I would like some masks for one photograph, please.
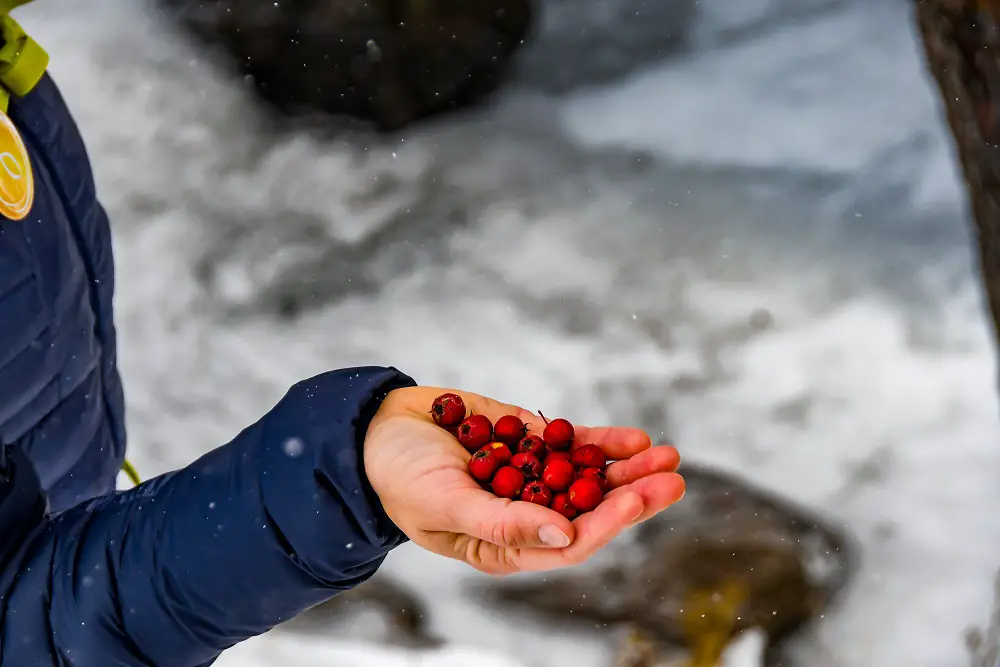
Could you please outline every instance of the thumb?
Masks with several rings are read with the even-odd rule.
[[[477,489],[469,497],[453,504],[453,519],[456,526],[455,532],[466,534],[501,547],[514,548],[564,548],[570,545],[575,535],[574,527],[568,519],[551,509],[532,503],[499,498],[485,491]]]

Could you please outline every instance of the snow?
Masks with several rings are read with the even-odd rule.
[[[582,93],[562,110],[575,135],[588,145],[621,144],[653,149],[677,159],[702,163],[741,164],[765,167],[856,171],[881,152],[936,124],[936,103],[922,70],[914,66],[918,45],[912,31],[884,28],[909,18],[894,4],[868,3],[844,10],[812,24],[785,26],[765,38],[710,52],[683,67],[655,66],[640,70],[624,81]],[[691,132],[690,119],[695,117],[709,132]]]
[[[519,663],[497,651],[489,651],[478,647],[451,646],[432,653],[411,652],[338,639],[335,645],[326,640],[279,637],[273,637],[264,642],[246,642],[234,648],[224,657],[223,664],[236,665],[269,664],[277,665],[293,664],[299,667],[369,667],[375,665],[379,667],[464,667],[471,665],[486,667],[520,667]]]
[[[245,91],[215,72],[138,2],[40,0],[17,15],[53,55],[52,70],[75,111],[94,161],[100,194],[114,221],[118,276],[117,313],[128,402],[131,457],[145,477],[183,465],[261,416],[294,381],[332,367],[372,363],[397,365],[423,383],[462,387],[584,422],[634,422],[676,442],[687,459],[713,463],[828,512],[855,533],[865,547],[859,581],[801,650],[818,667],[964,664],[963,630],[986,620],[1000,551],[1000,525],[991,509],[1000,501],[996,358],[969,252],[964,205],[934,89],[924,71],[906,2],[810,3],[818,13],[728,42],[722,38],[673,60],[653,54],[633,76],[558,95],[516,85],[485,110],[444,118],[392,137],[274,132],[254,111]],[[561,655],[578,667],[606,667],[614,648],[599,631],[544,632],[483,606],[462,591],[476,573],[407,544],[383,566],[433,601],[432,628],[453,643],[444,653],[414,653],[337,638],[308,639],[278,632],[246,642],[223,657],[220,667],[314,665],[541,667],[532,656]],[[761,0],[729,15],[713,0],[702,21],[727,19],[720,31],[768,14]],[[287,307],[302,309],[295,321],[275,315]],[[768,328],[751,325],[763,311],[774,321]]]

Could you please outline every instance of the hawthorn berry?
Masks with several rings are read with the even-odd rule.
[[[492,442],[482,447],[485,449],[493,453],[500,463],[500,465],[506,465],[511,461],[512,453],[508,446],[500,442]]]
[[[555,451],[550,449],[546,449],[546,455],[544,459],[546,463],[557,460],[561,460],[569,462],[571,461],[571,454],[567,451]]]
[[[527,434],[527,428],[522,420],[513,415],[507,415],[498,419],[494,426],[494,438],[514,448]]]
[[[517,444],[517,453],[525,453],[534,456],[540,460],[545,457],[545,445],[543,439],[536,435],[527,435]]]
[[[550,504],[550,508],[561,514],[571,521],[578,513],[576,509],[572,504],[567,493],[560,493],[553,496]]]
[[[456,426],[465,418],[466,412],[466,407],[464,401],[459,395],[452,393],[446,393],[439,396],[434,400],[430,411],[433,419],[436,424],[446,428]]]
[[[547,460],[546,465],[542,473],[542,482],[553,491],[558,492],[563,492],[570,488],[576,476],[574,466],[568,461],[558,459],[556,460]]]
[[[459,425],[456,432],[456,436],[460,443],[470,452],[474,452],[491,441],[493,426],[489,419],[485,415],[477,414],[473,414],[462,421]]]
[[[605,470],[597,468],[584,468],[578,472],[578,479],[593,479],[598,482],[602,490],[605,494],[610,490],[610,486],[608,482]]]
[[[536,457],[530,454],[524,453],[518,453],[511,458],[510,465],[520,470],[526,479],[532,480],[537,479],[541,474],[543,469],[542,462]]]
[[[592,444],[586,444],[572,451],[571,456],[571,461],[573,465],[579,468],[591,468],[604,469],[607,464],[607,459],[602,449],[596,445]]]
[[[524,475],[516,468],[509,466],[505,466],[498,469],[493,477],[491,487],[495,495],[506,498],[513,499],[519,496],[524,485]]]
[[[563,419],[556,419],[548,423],[543,431],[542,437],[549,449],[560,451],[568,450],[572,444],[574,439],[575,433],[573,425],[567,420]]]
[[[485,448],[476,452],[469,461],[468,468],[470,475],[479,482],[486,483],[490,481],[499,468],[501,464],[497,457],[490,451]]]
[[[527,483],[524,488],[519,499],[523,501],[529,502],[548,507],[552,499],[552,492],[544,485],[537,481]]]
[[[580,512],[588,512],[593,510],[600,504],[603,499],[604,494],[598,482],[593,479],[578,479],[569,486],[568,494],[571,504]]]

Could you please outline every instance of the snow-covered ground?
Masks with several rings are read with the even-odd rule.
[[[335,366],[390,362],[426,383],[457,386],[587,422],[633,422],[675,440],[685,457],[735,470],[842,520],[864,544],[864,569],[839,612],[826,619],[807,665],[858,667],[963,665],[962,631],[988,617],[993,573],[1000,564],[1000,437],[994,352],[971,262],[963,203],[945,130],[904,1],[703,1],[688,53],[667,60],[649,32],[633,42],[619,34],[644,21],[616,22],[604,0],[580,0],[597,14],[572,58],[601,57],[600,44],[650,44],[648,53],[617,54],[642,66],[626,79],[603,67],[601,84],[546,86],[541,74],[525,78],[481,111],[441,119],[395,137],[276,132],[256,116],[244,91],[213,71],[134,0],[40,0],[17,15],[54,56],[51,69],[76,112],[94,160],[101,195],[114,220],[118,269],[117,313],[130,414],[131,457],[146,476],[185,464],[258,417],[297,379]],[[391,556],[384,568],[434,600],[432,627],[455,644],[445,654],[417,655],[348,642],[277,634],[247,642],[222,658],[221,667],[455,665],[541,667],[531,656],[558,655],[577,667],[606,667],[611,649],[598,632],[533,634],[461,594],[474,572],[407,546]],[[503,657],[510,645],[521,647],[516,662]]]

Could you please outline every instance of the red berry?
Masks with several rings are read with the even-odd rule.
[[[573,482],[569,489],[568,494],[571,504],[580,512],[588,512],[593,510],[600,504],[603,499],[604,494],[596,480],[590,479],[579,479]]]
[[[575,470],[572,464],[568,461],[556,459],[558,460],[548,460],[542,474],[542,480],[544,484],[554,491],[558,492],[562,492],[567,490],[573,482],[575,478]]]
[[[524,438],[527,432],[527,428],[521,419],[513,415],[507,415],[498,419],[494,426],[494,438],[512,447],[516,446],[520,440]]]
[[[544,442],[539,436],[533,435],[527,435],[517,444],[517,453],[526,453],[536,457],[540,460],[544,458],[545,454],[545,446]]]
[[[568,493],[559,493],[554,496],[549,507],[567,518],[572,520],[577,515],[577,511],[570,501]]]
[[[598,482],[603,492],[606,493],[610,490],[610,486],[607,480],[606,474],[604,470],[596,468],[584,468],[578,472],[578,479],[593,479]]]
[[[525,478],[531,480],[538,479],[542,472],[543,468],[541,461],[536,457],[526,453],[520,453],[513,456],[510,462],[511,466],[516,468],[524,474]]]
[[[510,466],[506,466],[498,469],[492,480],[492,489],[495,495],[502,497],[513,499],[519,496],[524,485],[524,475],[516,468]]]
[[[433,403],[431,409],[431,414],[434,421],[437,425],[444,427],[449,427],[458,425],[465,417],[466,413],[466,407],[463,400],[459,395],[452,393],[445,393],[436,398]]]
[[[468,451],[472,452],[476,451],[492,440],[492,424],[488,418],[484,415],[478,414],[474,414],[465,419],[459,425],[456,432],[456,436],[459,441]]]
[[[596,445],[588,444],[575,449],[571,454],[571,461],[574,466],[581,468],[593,468],[604,469],[607,464],[607,459],[603,451]]]
[[[552,492],[544,485],[539,482],[536,481],[527,483],[522,492],[520,498],[523,501],[534,503],[548,507],[552,499]]]
[[[542,437],[549,449],[561,451],[569,449],[573,441],[575,433],[573,425],[568,421],[564,419],[557,419],[548,423],[543,431]]]
[[[501,466],[506,465],[512,460],[512,452],[504,443],[498,442],[492,442],[482,448],[492,453],[497,459]]]
[[[496,471],[500,468],[501,463],[492,452],[484,448],[476,452],[469,461],[468,468],[470,475],[479,482],[485,483],[490,481]]]
[[[571,454],[567,451],[555,451],[547,448],[545,459],[546,464],[552,461],[559,460],[570,462],[571,460]]]

